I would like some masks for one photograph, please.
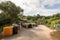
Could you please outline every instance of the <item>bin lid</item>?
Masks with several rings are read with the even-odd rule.
[[[20,25],[16,24],[12,24],[12,26],[14,26],[18,27]]]

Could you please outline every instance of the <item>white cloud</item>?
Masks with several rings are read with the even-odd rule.
[[[43,2],[43,6],[45,4],[53,5],[57,3],[60,3],[60,0],[44,0]]]
[[[50,15],[58,13],[60,13],[60,10],[58,9],[53,10],[55,9],[47,9],[43,6],[47,4],[51,6],[57,3],[60,3],[60,0],[10,0],[13,2],[18,6],[19,6],[24,9],[24,15],[34,15],[38,14],[47,16]]]
[[[6,1],[4,0],[0,0],[0,4],[2,1]]]

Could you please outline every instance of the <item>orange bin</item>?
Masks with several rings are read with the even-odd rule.
[[[3,35],[6,36],[12,36],[13,34],[13,26],[6,26],[8,27],[4,27],[3,30]]]

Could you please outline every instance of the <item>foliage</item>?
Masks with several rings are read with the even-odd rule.
[[[19,14],[21,14],[19,13],[24,11],[19,7],[15,5],[15,4],[10,1],[6,1],[8,2],[4,2],[0,3],[0,10],[4,11],[1,13],[0,14],[0,24],[5,24],[14,23],[18,22],[18,18],[19,20],[18,15]]]
[[[55,23],[60,24],[60,14],[58,13],[52,16],[40,16],[38,13],[37,16],[26,16],[29,23],[30,21],[30,23],[34,22],[38,24],[43,24],[51,28],[54,28],[54,25],[57,24]]]
[[[10,25],[13,23],[18,23],[19,21],[18,13],[19,15],[22,11],[23,13],[23,9],[22,9],[18,6],[17,6],[13,3],[10,1],[4,1],[6,2],[1,2],[0,5],[0,10],[2,10],[1,14],[0,12],[0,29],[1,27],[1,26]]]
[[[17,6],[13,3],[10,1],[6,1],[8,2],[4,2],[0,3],[0,10],[2,10],[2,13],[0,13],[0,23],[1,25],[0,26],[5,25],[10,25],[10,24],[19,22],[19,18],[22,19],[28,19],[26,20],[30,23],[43,24],[49,27],[53,28],[53,25],[57,23],[58,24],[60,24],[60,13],[58,13],[52,16],[42,16],[38,14],[35,16],[36,15],[32,16],[25,16],[22,14],[20,13],[23,13],[23,9],[21,9],[21,8]]]

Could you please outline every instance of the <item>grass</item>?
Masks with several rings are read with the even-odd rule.
[[[3,27],[11,25],[12,24],[5,24],[7,25],[0,26],[0,34],[3,30]]]
[[[2,31],[2,27],[0,27],[0,34]]]

